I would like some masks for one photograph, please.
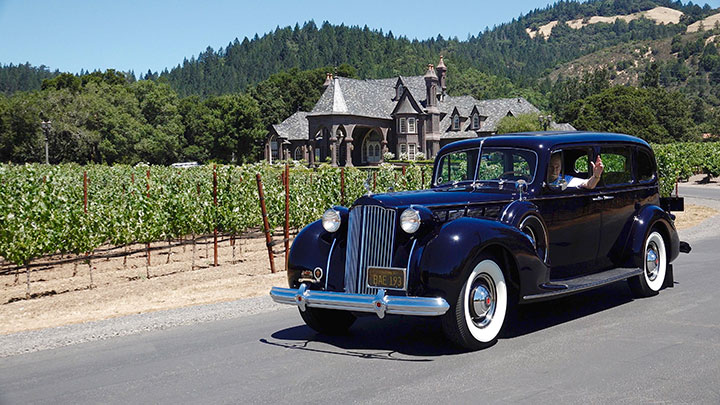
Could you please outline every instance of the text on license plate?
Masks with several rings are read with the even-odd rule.
[[[369,287],[398,289],[403,290],[405,289],[405,268],[368,267],[368,278],[367,283]]]

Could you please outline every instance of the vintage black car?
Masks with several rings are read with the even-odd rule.
[[[494,344],[510,310],[517,304],[547,300],[627,279],[635,297],[648,297],[673,283],[672,263],[681,251],[689,252],[689,245],[679,240],[670,209],[682,209],[682,200],[660,199],[654,153],[645,141],[629,135],[579,132],[546,132],[501,135],[455,142],[442,148],[435,159],[432,188],[427,190],[364,195],[349,208],[335,206],[297,235],[289,255],[288,288],[273,288],[270,294],[276,302],[297,305],[306,324],[317,331],[330,334],[345,332],[361,313],[441,317],[444,333],[452,341],[465,348],[478,349]],[[601,155],[604,169],[594,171]]]

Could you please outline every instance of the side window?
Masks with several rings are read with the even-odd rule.
[[[577,188],[577,184],[590,177],[590,169],[589,162],[592,155],[592,148],[586,147],[574,147],[566,148],[553,152],[548,162],[546,182],[550,184],[556,182],[558,178],[564,179],[568,184],[568,188]]]
[[[650,154],[646,151],[642,149],[639,149],[637,155],[637,175],[638,181],[642,182],[647,181],[653,180],[654,176],[654,167],[653,160]]]
[[[631,150],[629,147],[602,147],[600,153],[604,166],[604,170],[600,182],[606,186],[612,186],[632,183],[632,170],[630,162]]]

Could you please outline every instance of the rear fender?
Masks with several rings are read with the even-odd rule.
[[[653,227],[657,227],[665,240],[669,263],[676,259],[679,254],[679,236],[672,220],[668,214],[663,209],[656,205],[648,205],[641,208],[633,219],[628,240],[623,256],[627,258],[626,265],[643,268],[643,255],[645,240]]]

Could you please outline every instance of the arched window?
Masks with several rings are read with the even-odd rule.
[[[363,140],[363,143],[361,148],[362,154],[362,163],[378,163],[381,159],[381,149],[380,145],[382,138],[375,130],[368,132]]]
[[[294,153],[294,160],[299,160],[297,161],[303,160],[303,155],[302,148],[299,146],[295,148]]]
[[[479,115],[476,112],[474,115],[473,113],[472,123],[473,129],[479,129],[480,125]]]
[[[404,87],[401,83],[398,83],[396,91],[396,99],[399,100],[403,93]]]

